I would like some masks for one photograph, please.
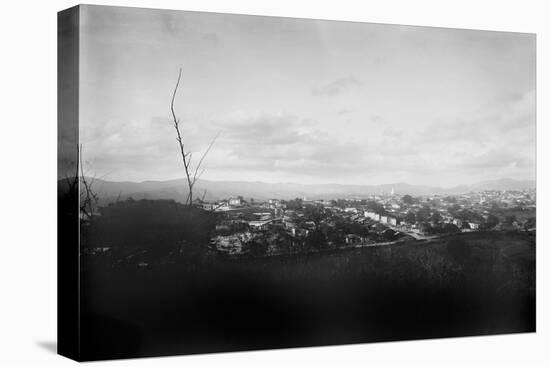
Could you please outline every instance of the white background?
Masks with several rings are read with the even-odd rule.
[[[0,169],[0,362],[2,366],[69,365],[75,363],[55,354],[56,322],[56,12],[77,3],[69,1],[19,1],[3,2],[1,10],[0,87],[2,92],[0,110]],[[543,187],[548,170],[543,170],[543,161],[549,161],[542,142],[549,141],[548,128],[543,132],[543,109],[548,106],[548,96],[544,96],[550,80],[544,66],[549,65],[550,27],[544,1],[486,1],[480,0],[430,1],[426,0],[402,1],[357,2],[340,0],[327,3],[292,0],[248,1],[242,0],[196,1],[95,1],[96,4],[117,5],[329,19],[526,32],[537,33],[537,80],[538,120],[537,153],[538,180],[537,313],[537,334],[531,334],[372,344],[287,350],[100,362],[99,365],[125,365],[254,366],[273,366],[307,364],[324,366],[351,365],[494,366],[549,365],[550,331],[548,312],[548,252],[544,248],[548,235],[545,227],[547,216],[543,208],[548,204],[548,190]]]

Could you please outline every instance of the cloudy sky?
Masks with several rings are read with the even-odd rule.
[[[105,7],[84,7],[81,16],[80,136],[89,171],[107,179],[136,181],[181,178],[184,174],[170,114],[171,95],[181,66],[182,81],[175,105],[189,149],[198,156],[218,132],[219,137],[205,161],[204,179],[278,182],[375,184],[400,182],[447,186],[500,178],[535,179],[535,35],[509,33],[263,17]]]

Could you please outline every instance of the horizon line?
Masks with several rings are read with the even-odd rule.
[[[536,183],[537,182],[536,178],[532,179],[518,179],[507,177],[502,177],[493,179],[477,181],[469,184],[463,183],[451,186],[445,186],[421,184],[417,184],[405,182],[379,183],[380,184],[346,183],[301,183],[288,181],[286,182],[281,181],[273,182],[256,180],[258,181],[238,180],[216,180],[200,179],[196,182],[204,181],[202,182],[214,182],[221,183],[225,182],[242,183],[240,182],[249,183],[270,184],[274,185],[281,184],[291,185],[314,186],[330,185],[337,186],[378,186],[401,185],[417,186],[446,189],[455,188],[463,186],[470,186],[486,182],[492,182],[510,180],[510,181],[523,182],[528,181]],[[94,179],[108,182],[119,183],[129,183],[140,184],[150,182],[164,182],[185,180],[185,177],[169,179],[153,179],[137,181],[125,180],[113,180],[102,178],[96,178]],[[88,178],[93,178],[89,176],[84,176]]]

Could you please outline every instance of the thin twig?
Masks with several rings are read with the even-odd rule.
[[[204,171],[204,169],[199,176],[199,177],[197,177],[197,173],[199,170],[202,164],[204,159],[211,149],[213,145],[219,136],[220,134],[220,132],[218,132],[214,138],[212,140],[209,145],[207,149],[203,154],[200,159],[195,169],[193,181],[195,181],[200,177]]]

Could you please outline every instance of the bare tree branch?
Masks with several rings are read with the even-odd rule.
[[[197,181],[204,172],[205,168],[200,171],[204,159],[211,149],[219,134],[219,132],[211,142],[207,149],[202,155],[194,169],[191,168],[192,152],[185,152],[185,145],[182,132],[180,128],[180,121],[177,117],[175,112],[174,105],[175,98],[181,81],[182,70],[180,67],[178,77],[172,96],[170,108],[174,126],[177,135],[176,140],[179,144],[180,152],[184,167],[187,181],[188,193],[185,203],[189,205],[193,205],[193,192],[194,186]],[[191,171],[194,174],[191,176]]]
[[[95,174],[89,182],[85,174],[83,162],[82,144],[79,145],[78,151],[80,171],[81,179],[84,189],[84,191],[81,195],[80,212],[89,219],[91,219],[93,215],[94,207],[97,203],[99,199],[97,194],[93,191],[92,187],[95,180]]]
[[[191,177],[189,171],[189,165],[185,151],[183,138],[179,126],[179,120],[176,116],[174,108],[174,102],[175,98],[181,79],[182,70],[180,67],[176,85],[173,93],[170,107],[173,119],[174,125],[177,135],[177,140],[179,144],[181,156],[182,158],[188,184],[189,192],[186,202],[190,205],[192,204],[192,186]]]
[[[220,133],[218,132],[214,138],[213,138],[208,147],[201,157],[195,169],[193,180],[193,184],[195,183],[198,178],[197,176],[197,172],[198,172],[202,164],[204,159],[209,152],[219,135]],[[204,171],[204,169],[199,176],[200,177]]]
[[[200,178],[205,171],[206,169],[206,167],[204,167],[200,173],[194,177],[194,181],[199,180],[197,179],[201,179]]]

